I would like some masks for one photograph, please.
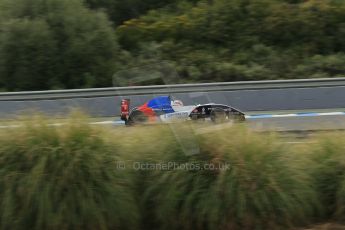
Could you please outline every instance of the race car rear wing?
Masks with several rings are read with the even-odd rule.
[[[130,99],[122,99],[121,104],[121,115],[120,113],[121,120],[126,121],[128,120],[130,109]]]

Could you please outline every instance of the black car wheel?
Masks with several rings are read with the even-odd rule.
[[[148,117],[142,112],[138,110],[134,111],[130,114],[130,116],[128,120],[128,125],[141,124],[146,123],[148,121]]]
[[[200,118],[199,117],[198,114],[193,114],[191,115],[190,116],[191,120],[196,121]]]
[[[240,122],[244,122],[246,119],[244,114],[240,114],[242,115],[239,115],[239,120]]]
[[[215,123],[224,123],[226,120],[226,113],[223,109],[219,108],[213,108],[210,114],[211,121],[213,121]]]

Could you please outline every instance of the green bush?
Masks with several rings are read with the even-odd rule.
[[[0,132],[0,229],[7,229],[103,229],[137,229],[137,221],[139,216],[136,204],[132,195],[131,185],[124,171],[116,170],[119,149],[101,136],[102,132],[83,123],[74,121],[62,127],[49,126],[38,119],[27,124],[20,128],[13,129]]]

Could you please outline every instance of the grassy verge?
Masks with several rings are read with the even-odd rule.
[[[324,216],[327,218],[333,218],[341,221],[345,221],[345,144],[344,146],[345,136],[343,133],[338,133],[334,134],[328,134],[318,138],[318,142],[314,147],[309,149],[311,153],[311,159],[313,160],[312,169],[312,175],[315,180],[316,188],[319,194],[319,197],[323,204],[324,208]]]
[[[245,127],[237,126],[205,132],[198,132],[200,127],[188,124],[178,124],[171,126],[150,126],[113,129],[88,125],[88,120],[75,115],[61,127],[49,126],[50,121],[40,117],[19,121],[21,127],[0,130],[0,229],[187,229],[211,230],[216,229],[284,229],[307,226],[311,224],[330,219],[345,221],[345,149],[343,145],[345,138],[343,133],[313,137],[312,144],[296,145],[285,143],[273,134],[254,134]]]
[[[156,218],[156,224],[162,229],[280,229],[311,222],[321,208],[313,184],[313,180],[303,169],[297,159],[290,157],[291,149],[277,141],[275,137],[270,135],[263,136],[254,134],[243,128],[236,129],[202,135],[197,136],[200,150],[200,154],[188,156],[180,147],[175,147],[174,154],[169,154],[169,162],[173,161],[178,165],[190,165],[192,169],[179,168],[172,170],[159,170],[148,182],[144,198],[145,204],[153,207],[154,213],[152,218]],[[196,167],[200,166],[201,170],[192,170]],[[205,165],[213,167],[205,169]]]
[[[0,223],[1,229],[137,229],[136,223],[139,217],[132,193],[130,182],[124,172],[115,170],[119,151],[115,145],[109,142],[102,136],[102,132],[73,118],[68,125],[61,127],[49,127],[46,122],[39,117],[29,122],[25,122],[21,128],[11,129],[0,132]]]

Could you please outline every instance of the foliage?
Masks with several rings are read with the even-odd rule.
[[[186,81],[229,81],[271,79],[324,77],[343,77],[344,66],[340,64],[344,50],[344,43],[339,39],[344,31],[343,20],[345,16],[344,11],[345,4],[341,1],[319,1],[315,0],[305,1],[296,1],[260,0],[244,1],[234,0],[230,1],[222,0],[208,1],[201,1],[195,6],[189,5],[182,11],[175,12],[153,11],[144,16],[127,21],[117,29],[122,46],[129,50],[138,48],[137,44],[155,41],[160,43],[162,58],[176,62],[176,67],[182,79]],[[329,68],[323,68],[322,71],[317,70],[317,66],[322,66],[324,62],[332,62],[339,66],[336,72]]]
[[[87,120],[74,117],[60,126],[47,125],[52,122],[39,116],[29,121],[19,122],[20,127],[0,130],[0,224],[2,229],[165,229],[282,229],[319,222],[327,218],[334,218],[344,222],[345,198],[344,194],[345,168],[344,147],[344,133],[338,133],[317,138],[311,137],[312,144],[298,145],[285,144],[277,137],[272,134],[262,134],[254,133],[245,127],[239,126],[217,130],[206,127],[209,132],[200,132],[198,124],[177,124],[166,126],[139,127],[111,129],[101,128],[86,124]],[[144,165],[144,168],[138,168],[138,164]],[[210,168],[203,168],[206,164]]]
[[[110,85],[114,67],[114,63],[119,52],[116,37],[110,23],[102,12],[93,12],[84,7],[80,0],[65,1],[57,0],[38,1],[14,0],[0,0],[0,15],[3,14],[0,24],[2,31],[0,37],[0,85],[10,90],[33,90],[59,88],[97,87]]]
[[[345,159],[343,141],[344,139],[343,134],[332,134],[334,135],[321,136],[317,145],[311,149],[312,153],[312,159],[314,160],[312,169],[312,174],[315,179],[316,187],[319,193],[319,197],[324,207],[324,216],[328,218],[330,217],[335,218],[341,221],[344,221],[345,211],[345,183]]]
[[[116,170],[116,163],[119,158],[119,149],[99,135],[99,130],[90,127],[84,123],[73,119],[64,128],[48,126],[48,121],[42,121],[42,117],[37,117],[20,128],[0,133],[0,223],[1,229],[121,229],[137,229],[137,223],[139,217],[136,204],[132,193],[130,181],[126,180],[127,176],[124,171]]]
[[[73,88],[94,87],[131,85],[131,81],[122,81],[122,73],[144,66],[142,78],[149,79],[134,82],[142,85],[171,83],[170,76],[164,79],[164,72],[157,68],[162,62],[167,62],[179,76],[172,83],[229,81],[326,77],[344,77],[345,29],[345,2],[340,0],[211,0],[168,0],[164,1],[152,0],[145,1],[135,0],[58,0],[0,0],[0,88],[12,91],[63,88]],[[150,75],[162,75],[163,79],[156,81]],[[153,73],[147,70],[146,66],[151,66]]]
[[[136,18],[144,14],[148,11],[154,9],[161,8],[165,6],[169,6],[177,2],[176,0],[147,0],[143,1],[139,0],[85,0],[86,4],[93,9],[104,9],[112,20],[116,25],[121,25],[123,22],[133,18]]]
[[[184,157],[183,151],[175,147],[176,152],[170,160],[180,165],[186,164],[196,167],[207,164],[216,166],[213,170],[188,170],[180,169],[159,171],[148,183],[149,184],[145,198],[147,203],[154,207],[154,214],[161,229],[282,229],[292,225],[305,224],[312,220],[320,206],[310,178],[301,167],[295,167],[299,159],[290,158],[288,147],[277,143],[274,137],[266,136],[257,136],[244,129],[236,128],[236,136],[231,135],[235,132],[215,132],[211,134],[199,136],[200,154]],[[227,163],[231,168],[226,168]]]

